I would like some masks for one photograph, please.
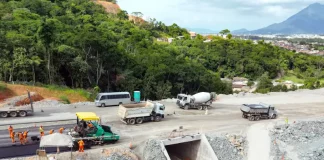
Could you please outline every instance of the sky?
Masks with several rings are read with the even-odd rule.
[[[117,2],[124,11],[125,9],[128,13],[137,12],[142,12],[145,18],[154,18],[168,25],[175,23],[184,28],[198,28],[209,29],[215,31],[219,31],[225,29],[233,30],[245,28],[249,30],[253,30],[265,27],[274,23],[280,23],[309,5],[318,2],[324,5],[324,0],[117,0]]]

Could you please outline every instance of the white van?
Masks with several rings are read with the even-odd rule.
[[[129,92],[111,92],[107,93],[99,93],[96,98],[95,101],[96,106],[100,106],[102,107],[114,105],[125,104],[131,103],[131,97]]]

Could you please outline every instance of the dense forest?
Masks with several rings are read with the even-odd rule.
[[[270,78],[284,76],[287,71],[292,71],[301,77],[323,78],[322,68],[324,64],[322,57],[311,56],[303,54],[297,54],[259,41],[257,45],[248,40],[241,40],[233,38],[211,37],[212,42],[204,43],[205,38],[201,36],[191,39],[187,30],[182,28],[175,24],[168,26],[154,19],[145,22],[141,21],[129,21],[127,11],[121,11],[117,14],[106,13],[103,7],[88,0],[8,0],[0,2],[0,81],[26,81],[35,84],[49,84],[64,85],[74,88],[92,88],[98,85],[102,91],[129,91],[140,90],[145,98],[156,99],[164,98],[181,92],[186,93],[194,93],[200,91],[214,91],[218,93],[232,93],[231,85],[221,81],[219,78],[241,76],[254,80],[267,72]],[[181,39],[175,39],[171,44],[164,42],[158,42],[155,38],[185,36]]]

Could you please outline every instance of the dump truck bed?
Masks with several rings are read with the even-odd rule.
[[[122,118],[123,119],[127,118],[144,117],[150,116],[151,113],[154,108],[154,104],[150,102],[145,102],[141,103],[125,104],[121,104],[119,105],[118,116]]]
[[[240,109],[242,109],[240,110],[244,113],[268,113],[269,111],[269,107],[256,104],[243,104]]]

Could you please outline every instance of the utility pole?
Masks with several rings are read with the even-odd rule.
[[[32,111],[34,114],[33,102],[31,97],[30,94],[29,90],[27,90],[28,94],[28,98],[29,98]]]

